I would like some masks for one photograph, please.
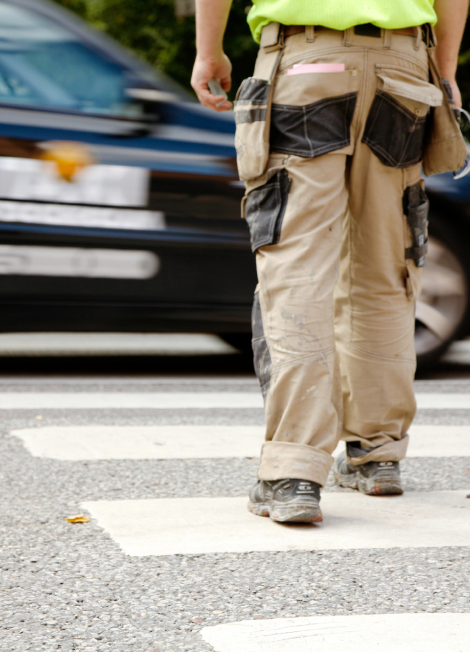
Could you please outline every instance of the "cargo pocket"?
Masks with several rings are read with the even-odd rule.
[[[253,252],[263,246],[275,244],[279,241],[282,223],[287,204],[287,200],[291,182],[285,169],[277,170],[265,184],[249,192],[244,201],[244,214],[250,230],[251,247]]]
[[[359,77],[359,70],[349,70],[338,73],[323,73],[305,74],[299,79],[299,75],[280,75],[276,82],[271,113],[270,143],[271,151],[309,158],[313,158],[348,146],[351,142],[350,127],[356,106]]]
[[[262,315],[259,297],[259,293],[255,292],[252,313],[252,345],[254,357],[254,362],[255,372],[259,382],[263,397],[265,397],[269,387],[271,375],[271,357],[264,331]]]
[[[404,213],[407,220],[408,232],[408,236],[407,240],[410,245],[405,248],[405,257],[407,261],[406,272],[406,288],[408,298],[412,300],[418,297],[420,286],[420,270],[416,269],[424,266],[428,243],[428,223],[429,201],[420,181],[407,188],[404,193],[403,202]],[[407,264],[409,261],[413,261],[414,265]]]
[[[251,77],[243,81],[234,104],[234,114],[236,126],[235,145],[237,153],[237,162],[240,179],[246,181],[256,178],[262,174],[266,166],[269,154],[269,146],[267,118],[268,107],[271,84],[266,80]]]
[[[397,168],[404,168],[422,161],[427,117],[431,107],[440,106],[443,100],[442,90],[408,70],[379,67],[376,68],[379,85],[368,116],[362,141],[366,143],[383,164]]]

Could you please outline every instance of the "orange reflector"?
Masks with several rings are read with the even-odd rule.
[[[49,143],[48,149],[41,155],[42,160],[55,162],[58,174],[67,182],[73,182],[75,174],[84,168],[94,163],[93,159],[85,146],[79,143],[73,142],[58,142]]]

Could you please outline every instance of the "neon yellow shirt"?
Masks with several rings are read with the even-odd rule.
[[[429,23],[433,25],[437,22],[437,17],[433,8],[434,0],[252,0],[253,6],[248,15],[248,22],[255,40],[259,43],[263,27],[272,22],[277,22],[287,25],[319,25],[338,30],[344,30],[357,25],[371,23],[381,28],[388,29],[399,29]]]

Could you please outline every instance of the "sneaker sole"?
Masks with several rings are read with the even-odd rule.
[[[298,504],[292,505],[276,504],[272,505],[268,504],[253,503],[249,500],[248,505],[248,510],[255,515],[260,516],[270,517],[273,521],[283,523],[293,522],[308,523],[318,523],[323,521],[322,513],[319,506],[308,504]]]
[[[379,484],[375,480],[364,478],[358,473],[344,475],[336,470],[334,472],[334,479],[336,484],[344,488],[348,488],[355,489],[366,495],[402,495],[403,491],[402,487],[397,481],[395,476],[387,477],[383,475]]]

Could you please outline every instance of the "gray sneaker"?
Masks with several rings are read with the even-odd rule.
[[[353,466],[347,463],[346,455],[343,451],[336,459],[333,468],[334,479],[336,484],[342,487],[356,489],[365,494],[370,495],[401,495],[403,492],[400,479],[400,475],[399,462],[369,462],[361,465]]]
[[[250,490],[248,507],[249,511],[258,516],[268,516],[273,520],[279,522],[308,522],[317,523],[323,520],[319,504],[320,500],[320,485],[313,482],[297,479],[283,479],[276,481],[260,481]]]

